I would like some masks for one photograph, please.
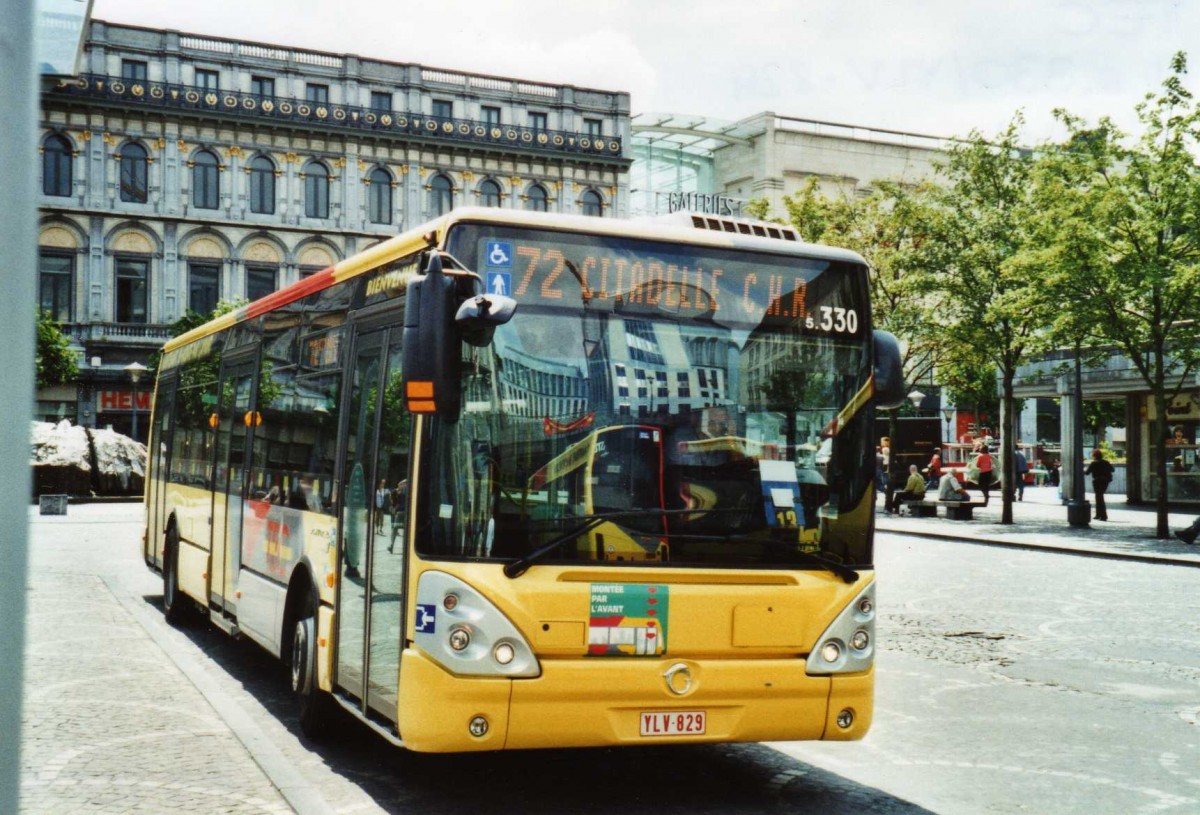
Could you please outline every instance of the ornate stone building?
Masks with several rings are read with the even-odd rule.
[[[150,383],[142,381],[136,400],[124,367],[147,359],[186,310],[208,312],[220,299],[257,298],[458,205],[477,205],[622,217],[628,205],[629,94],[442,70],[415,65],[92,21],[85,44],[84,73],[44,88],[41,111],[39,304],[63,323],[82,356],[80,384],[39,392],[38,415],[129,431],[135,403],[145,417]]]

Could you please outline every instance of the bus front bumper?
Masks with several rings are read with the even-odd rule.
[[[400,736],[411,750],[441,752],[699,742],[861,739],[870,727],[873,711],[873,671],[841,676],[808,676],[803,659],[715,659],[627,658],[543,659],[541,676],[529,679],[454,677],[418,650],[408,648],[403,655],[399,704]],[[643,713],[704,713],[704,733],[643,735]],[[682,694],[669,689],[666,675],[677,665],[685,665],[690,682]],[[487,731],[482,737],[470,734],[470,722],[478,717],[486,719]],[[844,710],[851,713],[848,727],[837,722]],[[677,691],[685,682],[675,679]]]

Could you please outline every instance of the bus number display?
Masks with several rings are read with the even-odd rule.
[[[826,332],[855,334],[858,330],[858,313],[853,309],[847,309],[839,307],[821,306],[819,310],[819,315],[816,319],[810,314],[806,319],[806,327],[810,329],[817,328]]]

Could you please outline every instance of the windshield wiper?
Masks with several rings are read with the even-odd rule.
[[[572,541],[605,522],[629,517],[659,517],[689,513],[697,513],[696,509],[665,510],[648,508],[579,516],[584,522],[561,534],[545,544],[520,558],[503,566],[503,573],[510,578],[519,577],[532,565],[561,546]],[[648,532],[640,534],[651,536],[664,536],[666,532]]]
[[[826,570],[836,575],[849,585],[858,581],[860,574],[853,569],[844,565],[801,550],[789,550],[788,554],[797,557],[806,563],[810,563]],[[786,546],[788,542],[767,538],[755,537],[744,535],[707,535],[688,533],[663,533],[665,538],[682,538],[691,540],[728,542],[729,543],[773,543]]]

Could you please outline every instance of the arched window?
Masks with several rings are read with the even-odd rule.
[[[369,174],[368,201],[368,218],[371,223],[382,224],[392,224],[392,177],[389,172],[382,168],[376,168]]]
[[[546,212],[548,208],[548,195],[546,189],[539,184],[534,183],[528,190],[527,198],[526,209],[533,211]]]
[[[500,186],[494,181],[490,180],[486,180],[481,183],[479,190],[480,196],[480,202],[483,206],[490,207],[501,207],[501,191]]]
[[[435,216],[444,214],[453,208],[453,186],[449,178],[441,174],[436,174],[430,179],[429,206],[430,214]]]
[[[146,149],[137,143],[129,142],[120,149],[119,156],[121,161],[120,172],[120,199],[126,202],[145,203],[148,199],[148,155]]]
[[[257,156],[250,162],[250,206],[251,212],[261,214],[275,214],[275,167],[272,161],[264,156]]]
[[[72,151],[69,143],[63,136],[49,135],[43,143],[43,193],[52,196],[70,196],[72,184]]]
[[[208,150],[202,150],[195,155],[192,164],[193,205],[197,208],[204,209],[217,209],[219,204],[219,162],[216,156]]]
[[[304,168],[305,212],[307,217],[324,219],[329,217],[329,171],[321,162],[311,161]]]
[[[584,192],[581,198],[582,210],[584,215],[599,217],[603,217],[603,211],[602,200],[599,194],[593,190],[589,190]]]

